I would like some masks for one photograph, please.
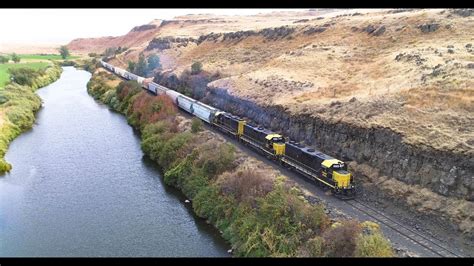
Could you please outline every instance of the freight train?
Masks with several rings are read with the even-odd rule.
[[[353,176],[347,169],[347,165],[343,162],[319,151],[303,145],[297,142],[285,138],[281,135],[257,125],[255,125],[239,117],[208,105],[151,81],[105,62],[101,61],[102,66],[107,69],[125,79],[137,81],[142,87],[156,95],[166,95],[170,97],[179,108],[195,116],[221,131],[234,137],[239,141],[270,158],[289,168],[293,169],[318,184],[333,191],[335,196],[345,199],[352,199],[355,195],[355,188]]]

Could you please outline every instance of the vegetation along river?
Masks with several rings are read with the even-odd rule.
[[[185,198],[177,191],[164,185],[158,169],[142,155],[139,137],[127,123],[124,116],[110,111],[107,107],[96,102],[87,94],[86,85],[91,76],[88,72],[65,66],[61,79],[37,92],[43,100],[43,108],[38,112],[36,122],[32,130],[21,135],[11,143],[5,159],[14,166],[10,173],[0,177],[0,257],[18,256],[22,257],[51,256],[121,256],[227,256],[228,246],[215,229],[193,214],[190,203],[184,203]]]

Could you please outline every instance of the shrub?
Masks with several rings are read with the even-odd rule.
[[[320,237],[316,236],[308,241],[307,244],[309,251],[310,256],[315,257],[319,257],[323,255],[322,249],[323,243],[324,240]]]
[[[9,59],[9,57],[5,56],[0,56],[0,64],[8,63]]]
[[[361,231],[360,225],[357,221],[352,220],[343,222],[338,226],[334,226],[328,230],[323,234],[325,255],[332,257],[349,257],[354,255],[356,244],[356,238]]]
[[[220,186],[220,190],[226,195],[231,196],[237,200],[237,202],[241,202],[245,201],[250,203],[253,205],[255,204],[257,199],[265,196],[273,190],[273,180],[260,171],[257,171],[249,169],[245,169],[237,172],[229,173],[224,174]]]
[[[393,251],[389,242],[382,236],[380,232],[376,232],[368,235],[362,234],[357,238],[356,242],[356,246],[354,256],[359,257],[393,257],[394,255]]]
[[[199,74],[202,70],[202,66],[203,66],[201,62],[194,62],[191,66],[191,74],[196,75],[194,74]]]
[[[0,171],[1,173],[8,172],[11,170],[12,166],[2,158],[0,160]]]
[[[193,117],[192,122],[192,124],[191,129],[192,133],[196,133],[202,130],[203,124],[201,120],[199,118]]]
[[[165,95],[152,96],[145,92],[141,92],[133,99],[131,107],[128,112],[131,124],[143,128],[146,124],[153,123],[157,121],[167,119],[175,114],[177,111],[176,107],[171,99]]]
[[[20,85],[32,86],[34,85],[34,81],[38,79],[41,76],[46,74],[45,70],[43,69],[36,70],[31,68],[25,67],[21,67],[23,68],[12,68],[8,69],[8,71],[11,77],[14,82]]]
[[[232,162],[234,161],[235,155],[235,147],[232,145],[227,143],[215,145],[211,143],[206,145],[201,146],[198,150],[200,155],[196,163],[197,167],[201,168],[203,174],[210,177],[213,177],[223,172],[232,168],[233,166]]]
[[[12,53],[11,58],[12,61],[14,61],[14,63],[19,63],[21,59],[16,53]]]
[[[158,164],[164,168],[165,169],[167,169],[172,166],[172,164],[177,160],[176,155],[179,149],[183,147],[192,137],[191,133],[187,132],[183,132],[185,133],[178,133],[176,134],[164,144],[158,159]]]
[[[193,169],[192,166],[193,158],[189,157],[179,163],[174,167],[166,171],[164,178],[165,183],[169,185],[173,185],[180,188],[179,183],[181,183],[181,179],[189,177],[192,173]]]
[[[171,127],[171,122],[167,120],[160,120],[162,121],[157,121],[157,122],[146,125],[142,131],[142,140],[145,140],[152,136],[157,135],[155,134],[161,135],[165,133],[165,132],[169,132]]]

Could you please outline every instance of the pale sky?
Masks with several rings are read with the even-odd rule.
[[[17,43],[28,43],[45,44],[49,43],[58,44],[66,44],[76,38],[100,37],[105,36],[117,36],[125,34],[134,27],[148,23],[155,19],[171,19],[176,16],[190,14],[195,14],[210,13],[222,15],[250,15],[274,11],[282,11],[290,9],[0,9],[0,44]]]

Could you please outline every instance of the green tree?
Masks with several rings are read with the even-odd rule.
[[[135,72],[136,64],[134,61],[128,61],[128,66],[127,70],[130,72],[134,73]]]
[[[8,62],[9,60],[10,59],[6,56],[0,56],[0,64],[3,64]]]
[[[191,66],[191,74],[199,74],[202,70],[202,63],[200,62],[194,62]]]
[[[64,45],[59,48],[60,55],[61,55],[63,59],[66,59],[69,55],[70,57],[70,53],[68,48],[66,48],[68,47]]]
[[[16,63],[20,62],[21,59],[20,58],[16,53],[14,53],[11,55],[11,59]]]
[[[104,53],[105,58],[106,57],[110,57],[115,55],[117,48],[113,47],[109,47],[108,49],[107,47]]]
[[[139,75],[140,76],[144,76],[146,75],[147,65],[145,59],[145,55],[144,57],[143,53],[140,53],[138,62],[137,63],[135,69],[135,74]]]
[[[153,54],[149,56],[147,60],[148,60],[147,74],[151,73],[154,69],[159,68],[161,69],[162,66],[161,65],[159,56],[155,55],[157,54]]]

